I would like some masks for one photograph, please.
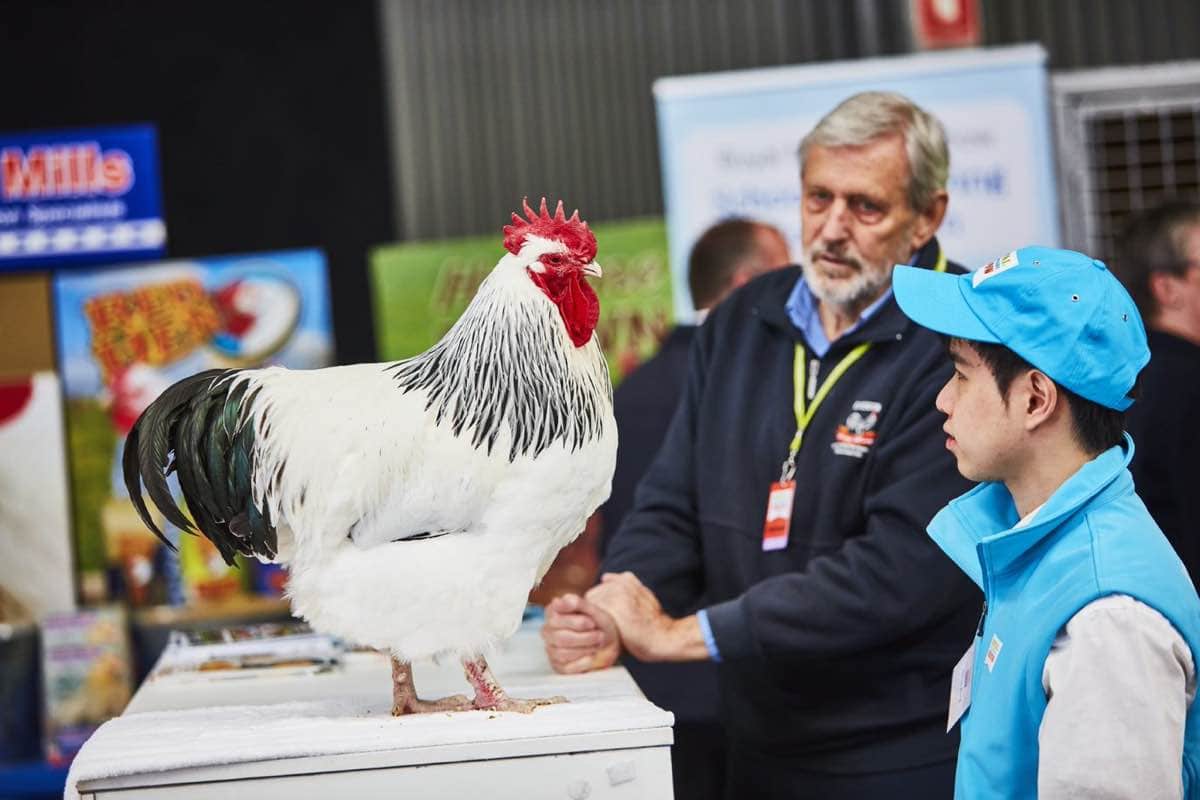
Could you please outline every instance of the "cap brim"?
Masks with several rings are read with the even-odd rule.
[[[1000,343],[999,339],[983,324],[967,303],[962,292],[964,277],[927,269],[897,265],[893,275],[893,292],[902,311],[912,320],[922,326],[946,335],[967,340]]]

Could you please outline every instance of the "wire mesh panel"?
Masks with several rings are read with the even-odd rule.
[[[1112,259],[1115,240],[1131,213],[1147,209],[1173,196],[1200,194],[1200,62],[1181,62],[1151,67],[1118,68],[1056,75],[1052,80],[1059,152],[1061,204],[1066,245],[1104,259]]]

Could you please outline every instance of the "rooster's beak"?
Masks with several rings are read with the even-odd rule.
[[[600,266],[597,262],[592,262],[583,267],[583,274],[598,278],[602,277],[602,271]]]

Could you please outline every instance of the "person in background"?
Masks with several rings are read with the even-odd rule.
[[[663,439],[686,382],[688,352],[698,326],[712,308],[731,292],[767,271],[791,264],[787,243],[782,233],[771,225],[742,218],[730,218],[715,224],[704,231],[693,246],[688,258],[688,283],[696,315],[694,324],[677,324],[664,339],[658,352],[625,378],[614,392],[614,407],[620,442],[611,495],[599,512],[603,520],[605,544],[632,508],[635,486],[647,470]]]
[[[1127,425],[1137,448],[1130,468],[1139,494],[1186,566],[1195,586],[1200,583],[1200,426],[1195,418],[1200,411],[1200,201],[1175,200],[1133,218],[1119,238],[1114,270],[1136,302],[1148,329],[1151,360],[1141,377],[1141,397],[1127,416]]]
[[[964,800],[1100,798],[1122,799],[1195,797],[1200,788],[1200,715],[1195,708],[1195,659],[1200,650],[1200,601],[1182,564],[1136,494],[1128,468],[1134,448],[1122,425],[1139,372],[1150,358],[1145,330],[1133,301],[1103,263],[1072,251],[1028,246],[967,275],[955,277],[897,266],[893,284],[899,307],[916,322],[949,337],[949,356],[956,370],[935,401],[945,417],[946,444],[964,477],[983,483],[947,505],[929,524],[930,535],[984,591],[984,605],[976,636],[955,672],[948,723],[962,721],[955,796]]]
[[[722,723],[728,738],[725,797],[852,799],[886,797],[950,798],[958,737],[946,734],[945,711],[951,671],[977,621],[979,592],[923,532],[935,511],[968,488],[942,445],[933,399],[949,373],[940,337],[906,320],[891,295],[892,265],[901,262],[936,271],[954,270],[934,237],[947,208],[948,147],[939,121],[896,93],[867,92],[849,98],[822,119],[800,146],[802,266],[766,273],[729,295],[696,331],[683,397],[661,448],[637,492],[633,510],[613,537],[603,567],[610,573],[583,597],[564,595],[548,606],[543,635],[551,665],[565,673],[611,666],[623,649],[643,661],[717,661]]]
[[[679,324],[670,331],[657,354],[624,379],[614,393],[614,411],[620,440],[611,496],[598,512],[602,518],[605,546],[632,507],[635,487],[647,470],[663,440],[686,382],[689,348],[706,314],[732,291],[765,272],[790,264],[787,242],[779,230],[767,224],[734,217],[717,223],[702,233],[690,252],[688,263],[688,284],[697,313],[696,324]],[[703,661],[687,664],[640,663],[628,655],[623,661],[649,700],[676,714],[672,762],[676,797],[697,800],[719,797],[724,783],[724,735],[717,717],[717,681],[715,665]]]

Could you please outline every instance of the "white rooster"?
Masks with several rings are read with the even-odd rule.
[[[526,711],[549,700],[510,699],[489,671],[484,653],[517,630],[529,590],[543,577],[559,550],[583,530],[586,519],[609,494],[617,441],[607,366],[594,332],[600,305],[585,276],[600,276],[594,236],[577,213],[566,219],[561,201],[552,217],[543,198],[538,214],[528,207],[504,229],[506,254],[491,272],[460,319],[432,349],[404,361],[299,371],[278,368],[208,371],[173,384],[147,408],[129,434],[123,460],[125,481],[145,523],[161,537],[141,495],[139,480],[165,517],[187,531],[193,527],[172,500],[165,477],[175,470],[194,524],[231,563],[235,552],[288,564],[288,592],[294,611],[320,630],[392,653],[394,714],[472,708]],[[409,665],[415,659],[450,653],[460,656],[475,696],[423,701],[417,698]]]

